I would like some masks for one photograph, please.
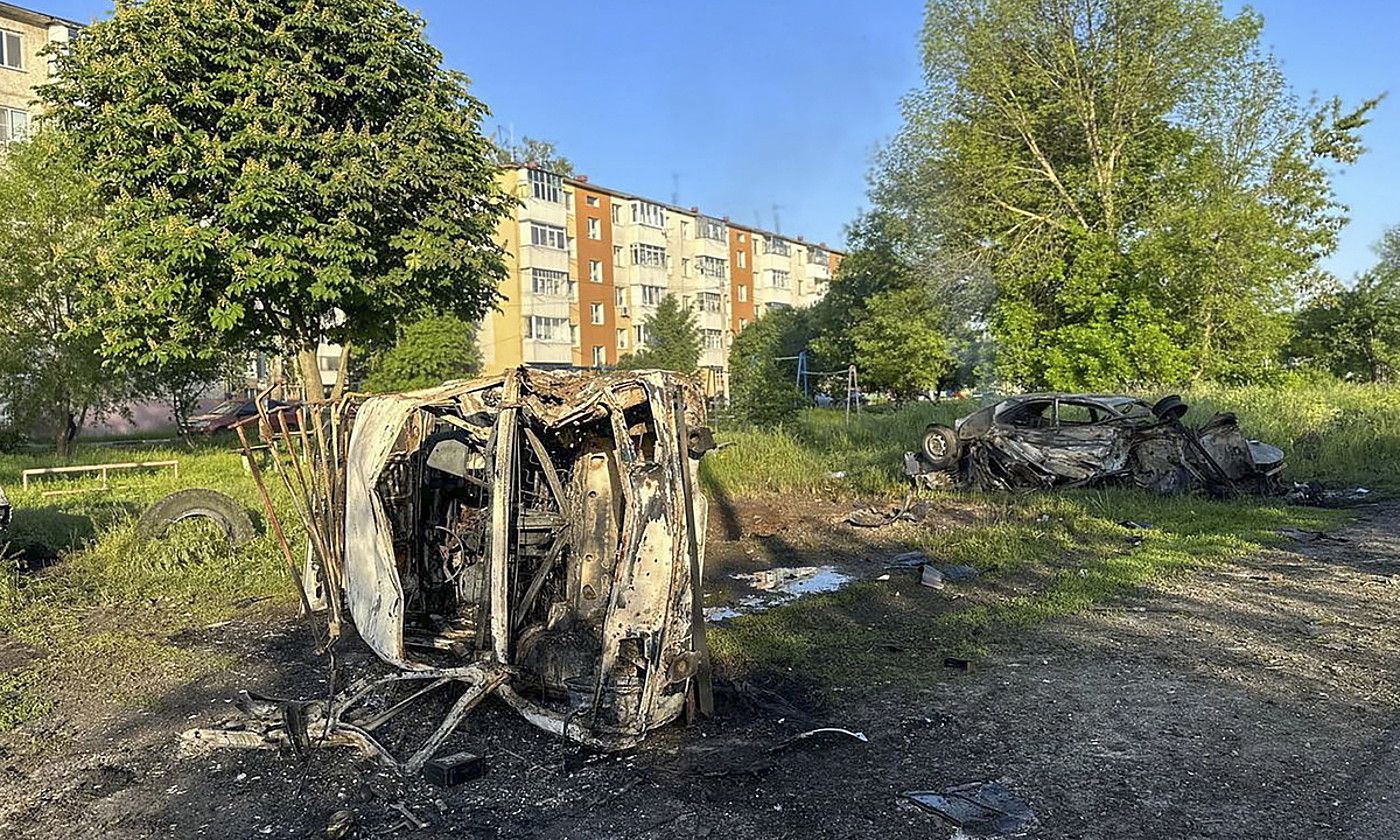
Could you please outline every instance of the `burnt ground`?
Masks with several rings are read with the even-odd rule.
[[[494,701],[477,710],[448,745],[486,756],[486,777],[446,791],[420,780],[404,781],[351,752],[319,752],[308,761],[272,752],[224,751],[185,759],[176,754],[175,735],[188,726],[211,724],[230,713],[229,698],[241,687],[276,695],[310,697],[326,691],[324,661],[310,653],[306,628],[281,611],[256,612],[183,641],[238,662],[233,670],[185,686],[138,710],[83,697],[0,742],[0,837],[225,838],[322,836],[334,811],[354,812],[353,836],[565,838],[747,838],[948,837],[953,830],[936,817],[900,803],[899,792],[998,778],[1036,809],[1044,838],[1221,837],[1400,838],[1400,706],[1400,506],[1373,507],[1333,539],[1305,543],[1139,590],[1087,613],[1047,623],[996,646],[968,673],[949,671],[925,690],[892,684],[869,702],[816,701],[788,676],[767,675],[760,688],[721,686],[721,717],[692,728],[670,727],[631,756],[588,756],[532,728]],[[807,530],[783,543],[801,561],[835,509],[810,509],[797,519],[779,501],[749,510],[733,544],[712,532],[715,568],[743,570],[768,561],[749,550],[761,530]],[[865,732],[868,743],[830,734],[778,749],[790,736],[820,724]],[[827,533],[843,563],[860,563],[860,542],[839,528]],[[412,828],[400,807],[426,826]]]

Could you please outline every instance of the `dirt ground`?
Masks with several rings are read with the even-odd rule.
[[[952,671],[926,691],[891,685],[874,703],[813,702],[779,675],[755,688],[720,685],[720,717],[692,728],[669,727],[630,756],[589,756],[530,727],[497,702],[476,711],[446,748],[485,755],[486,777],[445,791],[420,780],[404,781],[350,752],[320,752],[307,761],[276,753],[225,751],[188,759],[176,755],[176,733],[230,715],[229,699],[242,687],[273,695],[311,697],[326,691],[324,663],[310,653],[306,629],[287,615],[258,611],[185,642],[237,660],[237,669],[185,686],[143,710],[74,701],[36,725],[0,738],[0,837],[223,838],[320,837],[337,810],[354,813],[353,836],[564,838],[935,838],[952,836],[952,827],[902,801],[899,793],[998,778],[1036,810],[1042,838],[1400,838],[1400,705],[1400,506],[1381,506],[1336,535],[1144,589],[1088,613],[1047,623],[995,648],[968,673]],[[778,504],[717,524],[711,547],[715,570],[752,568],[774,560],[751,551],[754,539],[792,527]],[[833,733],[785,746],[789,737],[820,725],[863,732],[866,742]],[[858,563],[860,546],[832,538],[841,563]],[[835,511],[809,511],[814,523]]]

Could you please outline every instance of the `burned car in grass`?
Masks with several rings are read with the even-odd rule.
[[[986,489],[1044,489],[1118,484],[1171,493],[1201,490],[1220,495],[1280,492],[1284,453],[1275,446],[1246,438],[1233,414],[1217,414],[1197,429],[1182,422],[1189,407],[1174,395],[1152,404],[1131,396],[1054,393],[1035,393],[1008,398],[967,415],[952,426],[933,424],[925,429],[918,452],[905,453],[905,471],[917,484],[932,486],[953,484]]]
[[[668,372],[588,373],[521,368],[492,378],[450,383],[427,390],[343,401],[272,442],[271,463],[298,502],[310,536],[310,553],[300,580],[309,610],[327,613],[332,636],[344,617],[392,673],[351,687],[326,705],[245,697],[244,710],[265,721],[261,737],[294,745],[324,730],[332,740],[378,753],[406,772],[418,771],[470,708],[487,696],[498,696],[539,727],[599,749],[625,749],[686,711],[706,713],[711,705],[700,593],[707,505],[695,486],[697,461],[714,443],[705,425],[704,398],[692,379]],[[450,685],[462,690],[436,733],[408,760],[393,759],[374,733],[394,712],[421,694]],[[405,683],[422,686],[407,697],[385,699]],[[194,733],[194,739],[231,740],[212,732]]]

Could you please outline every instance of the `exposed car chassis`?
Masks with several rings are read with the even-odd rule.
[[[418,771],[469,709],[494,693],[539,727],[600,749],[625,749],[689,709],[706,714],[710,708],[708,660],[699,598],[707,507],[696,487],[697,460],[712,446],[700,391],[690,379],[666,372],[580,373],[521,368],[493,378],[451,383],[418,392],[345,400],[322,418],[310,416],[272,445],[273,463],[295,497],[311,538],[302,584],[308,609],[327,611],[333,635],[344,611],[365,643],[397,673],[358,684],[324,705],[244,697],[240,707],[262,723],[262,740],[305,746],[314,732],[333,743],[358,744],[411,772]],[[407,761],[396,762],[372,732],[411,700],[448,684],[464,689],[436,733]],[[408,680],[424,686],[405,699],[370,702]],[[230,733],[205,730],[186,733],[186,740],[229,743]],[[270,523],[283,539],[275,508],[264,491]]]
[[[1042,393],[1012,397],[974,412],[950,427],[936,424],[925,429],[919,451],[905,453],[905,472],[919,486],[959,485],[991,490],[1038,489],[1124,484],[1170,494],[1202,489],[1217,495],[1282,492],[1283,451],[1271,445],[1245,438],[1233,414],[1218,414],[1198,429],[1181,422],[1188,407],[1175,395],[1151,405],[1132,396]]]

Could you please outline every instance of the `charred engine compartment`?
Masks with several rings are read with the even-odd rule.
[[[580,374],[520,373],[518,382],[504,381],[447,398],[427,398],[408,412],[373,486],[402,596],[402,665],[447,669],[472,662],[498,661],[512,669],[504,697],[538,724],[574,735],[569,726],[584,727],[600,737],[637,736],[680,715],[700,661],[693,599],[704,531],[704,504],[693,491],[694,465],[708,440],[696,400],[671,374],[590,377],[580,388]]]

